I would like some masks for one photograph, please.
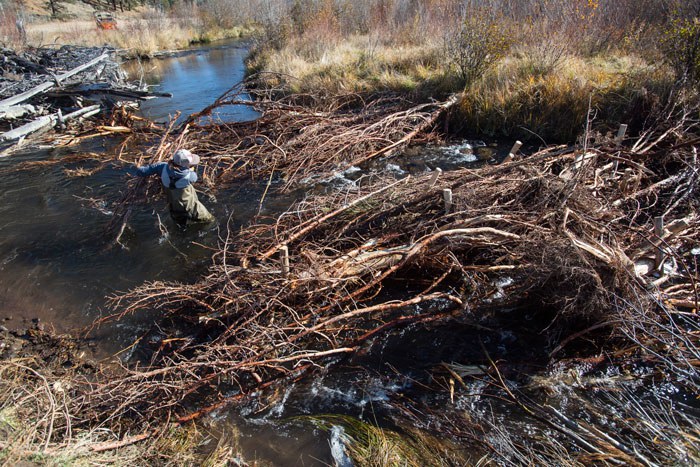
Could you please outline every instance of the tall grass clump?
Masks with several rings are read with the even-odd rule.
[[[642,60],[634,57],[610,57],[595,59],[566,55],[555,67],[548,62],[534,65],[530,56],[514,56],[506,60],[476,84],[467,88],[461,106],[462,123],[466,131],[495,137],[512,136],[527,140],[537,140],[549,143],[574,140],[582,132],[589,114],[601,125],[607,122],[611,128],[622,122],[627,123],[635,130],[641,130],[644,123],[644,115],[637,113],[641,109],[649,109],[655,97],[668,94],[673,77],[669,72],[651,67]]]
[[[447,29],[448,18],[457,18],[460,25],[463,12],[458,2],[451,0],[415,1],[394,0],[381,2],[374,0],[355,2],[344,0],[296,0],[291,6],[274,17],[266,17],[266,34],[259,38],[249,63],[251,69],[281,72],[295,77],[290,82],[293,90],[305,92],[389,91],[414,92],[425,96],[435,93],[442,93],[459,85],[457,76],[447,72],[449,67],[444,54],[444,34]]]
[[[649,106],[644,100],[659,100],[674,80],[673,73],[695,76],[688,62],[696,32],[700,30],[684,2],[643,0],[525,0],[513,3],[494,0],[360,0],[296,0],[292,2],[273,2],[262,20],[267,32],[258,38],[249,63],[252,71],[267,70],[291,76],[288,84],[293,91],[318,93],[367,92],[403,92],[417,99],[437,98],[464,91],[464,100],[458,120],[465,132],[535,138],[534,132],[550,142],[571,140],[579,134],[591,104],[597,118],[617,125],[621,119],[641,118],[636,112]],[[680,36],[689,47],[670,53],[660,46],[660,31],[667,31],[668,44],[677,43]],[[672,23],[673,17],[684,18],[683,23]]]
[[[373,467],[388,467],[392,466],[419,467],[430,465],[469,465],[468,459],[446,440],[438,438],[411,428],[401,431],[381,427],[350,416],[330,414],[296,418],[299,421],[309,421],[318,428],[331,434],[331,448],[335,461],[341,466],[350,462],[354,465]]]

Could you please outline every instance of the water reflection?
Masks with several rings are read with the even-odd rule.
[[[193,113],[200,111],[233,86],[243,80],[245,72],[244,59],[248,50],[239,43],[234,43],[215,47],[197,49],[178,56],[155,59],[141,62],[131,61],[124,66],[131,79],[144,81],[153,87],[154,91],[171,93],[173,98],[158,98],[142,102],[140,111],[144,116],[160,122],[168,120],[169,116],[174,115],[177,111],[181,112],[181,120]],[[217,110],[211,116],[214,120],[231,121],[244,121],[256,119],[260,114],[245,106],[228,106]]]

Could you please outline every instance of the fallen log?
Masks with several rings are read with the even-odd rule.
[[[169,98],[173,97],[172,93],[146,91],[135,89],[124,89],[107,86],[81,86],[74,89],[70,88],[52,91],[47,92],[47,96],[58,98],[62,97],[85,96],[98,95],[103,94],[137,100],[147,100],[159,97],[164,97]]]
[[[35,106],[29,104],[23,105],[11,106],[0,110],[0,119],[11,120],[23,117],[29,114],[34,114],[38,111]]]
[[[108,53],[104,53],[98,57],[78,67],[56,76],[53,81],[47,81],[29,90],[6,99],[0,101],[0,113],[10,107],[25,101],[34,96],[45,92],[58,85],[63,81],[79,73],[88,69],[109,58],[110,54]]]
[[[41,117],[31,122],[12,130],[6,132],[0,135],[0,140],[5,142],[16,141],[38,131],[52,128],[60,121],[66,121],[81,117],[88,117],[94,115],[100,111],[100,105],[93,105],[81,109],[63,116],[57,113]]]

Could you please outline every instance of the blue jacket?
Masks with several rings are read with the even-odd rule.
[[[180,189],[185,188],[189,185],[197,181],[198,177],[195,171],[188,168],[184,168],[172,165],[167,162],[160,162],[136,168],[136,175],[140,177],[146,177],[155,174],[160,174],[162,183],[164,187],[172,189]]]

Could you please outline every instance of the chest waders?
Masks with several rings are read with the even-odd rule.
[[[166,167],[161,175],[164,190],[167,198],[171,216],[178,224],[183,225],[188,222],[209,222],[214,220],[214,218],[200,201],[194,188],[189,184],[183,188],[176,188],[175,181],[168,176]]]

